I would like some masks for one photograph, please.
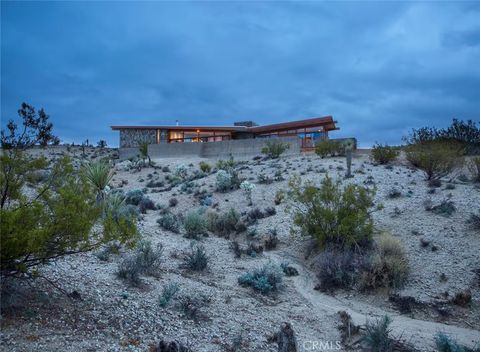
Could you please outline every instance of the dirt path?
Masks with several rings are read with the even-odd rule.
[[[423,351],[432,351],[434,346],[434,342],[433,338],[437,332],[443,332],[456,339],[459,344],[474,348],[480,341],[480,331],[430,321],[420,320],[401,315],[396,313],[388,312],[378,307],[358,301],[354,299],[344,300],[322,293],[314,289],[316,282],[315,275],[310,271],[296,258],[284,252],[267,253],[273,262],[279,264],[287,259],[295,265],[299,272],[298,276],[292,277],[294,285],[299,294],[316,310],[317,314],[328,315],[334,315],[339,311],[345,311],[351,316],[352,320],[355,325],[365,325],[367,320],[373,320],[388,314],[392,319],[392,335],[396,337],[401,337],[418,349]]]

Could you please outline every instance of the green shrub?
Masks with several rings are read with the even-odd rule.
[[[332,140],[324,140],[317,142],[315,146],[315,153],[323,158],[324,158],[328,156],[333,156],[337,150],[338,146],[336,142]]]
[[[166,230],[171,231],[175,233],[179,233],[179,223],[178,219],[176,215],[169,212],[166,212],[162,217],[157,220],[157,222],[160,226],[162,228]]]
[[[232,175],[226,171],[222,169],[217,172],[216,179],[216,187],[217,191],[224,193],[232,189]]]
[[[275,139],[268,140],[265,145],[262,149],[261,152],[270,158],[275,159],[279,158],[285,151],[289,149],[290,145],[288,143],[284,143],[279,140],[274,138]]]
[[[236,164],[233,157],[231,157],[227,160],[223,160],[221,159],[217,161],[216,165],[217,169],[222,170],[228,170],[234,168]]]
[[[384,315],[384,317],[373,322],[367,322],[365,335],[363,339],[369,349],[367,350],[374,352],[389,352],[393,351],[394,342],[390,336],[392,330],[391,330],[390,326],[392,321],[390,317]]]
[[[183,220],[183,226],[185,230],[185,236],[188,238],[198,238],[198,237],[206,234],[206,221],[204,215],[198,210],[192,210],[186,214]]]
[[[386,145],[382,145],[378,143],[377,143],[372,147],[371,151],[371,155],[370,156],[373,161],[378,164],[387,164],[396,159],[399,155],[399,150],[393,147]]]
[[[208,261],[209,259],[206,253],[205,248],[203,245],[193,242],[192,242],[190,246],[190,251],[185,255],[184,262],[184,267],[194,271],[202,271],[206,269],[208,265]]]
[[[97,193],[97,199],[102,199],[105,195],[105,190],[114,175],[108,163],[98,161],[100,162],[92,162],[83,166],[82,171],[87,179],[95,189]]]
[[[242,274],[238,279],[238,283],[243,286],[249,286],[263,294],[268,294],[268,293],[277,291],[282,280],[282,273],[280,269],[276,266],[270,263],[260,268],[254,269],[253,271]]]
[[[28,194],[38,194],[32,198],[24,193],[26,181],[30,173],[47,168],[47,162],[44,158],[36,159],[28,159],[21,150],[4,150],[0,158],[0,231],[2,236],[0,251],[0,274],[9,276],[32,272],[34,268],[70,254],[93,250],[111,241],[116,240],[123,244],[133,244],[138,234],[135,221],[130,217],[124,217],[120,211],[107,206],[105,201],[97,201],[97,193],[85,175],[76,173],[69,158],[65,157],[58,160],[52,166],[48,182],[40,185],[33,185]]]
[[[209,173],[211,172],[211,166],[207,163],[203,161],[202,160],[199,164],[200,169],[202,172]]]
[[[290,195],[293,201],[300,204],[294,205],[293,222],[296,227],[291,230],[295,231],[299,229],[301,234],[315,238],[320,246],[328,244],[334,244],[344,248],[349,248],[355,245],[363,245],[370,241],[373,229],[373,223],[368,209],[372,206],[373,191],[361,186],[350,184],[342,187],[340,180],[335,182],[327,175],[322,181],[319,189],[310,183],[303,185],[298,177],[291,180],[290,184],[291,190]]]
[[[436,179],[446,176],[454,170],[462,165],[463,161],[463,149],[458,143],[434,140],[434,141],[426,142],[408,145],[406,148],[406,156],[408,161],[414,166],[422,170],[425,174],[427,180]]]
[[[408,278],[409,270],[408,260],[400,240],[385,232],[379,239],[373,254],[371,255],[368,266],[362,274],[362,279],[361,286],[365,289],[374,289],[382,287],[389,287],[397,289],[402,287]]]
[[[159,305],[163,308],[165,308],[179,291],[179,285],[176,283],[170,283],[168,284],[162,288],[162,292],[159,298]]]

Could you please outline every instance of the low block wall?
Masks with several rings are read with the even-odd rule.
[[[257,139],[251,139],[235,140],[201,143],[169,143],[153,144],[149,145],[149,154],[152,159],[159,158],[177,158],[186,157],[219,158],[226,158],[231,155],[235,157],[247,157],[261,154],[261,150],[269,139],[265,138],[259,138]],[[280,137],[281,141],[290,145],[290,147],[285,153],[285,155],[298,155],[301,151],[301,139],[298,137]],[[120,148],[119,153],[120,159],[126,159],[138,155],[138,148]]]

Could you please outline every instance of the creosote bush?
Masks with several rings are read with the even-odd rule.
[[[242,274],[238,279],[238,283],[243,286],[249,286],[263,294],[268,294],[268,293],[277,291],[282,280],[282,273],[281,269],[272,263],[268,263],[261,267],[253,270],[253,271]]]
[[[140,241],[137,245],[137,247],[134,253],[126,257],[119,265],[117,276],[123,279],[133,286],[138,286],[141,282],[140,275],[151,275],[155,276],[159,273],[163,251],[163,246],[159,243],[155,249],[150,241]]]
[[[167,212],[162,217],[157,220],[157,222],[160,226],[162,228],[166,230],[171,231],[175,233],[179,233],[179,222],[178,217],[174,214]]]
[[[303,184],[297,176],[290,181],[290,195],[293,201],[293,220],[295,227],[291,230],[299,232],[303,235],[315,238],[320,246],[328,244],[334,244],[344,248],[349,248],[355,245],[364,245],[370,241],[373,229],[373,223],[368,209],[372,206],[373,191],[364,187],[352,184],[342,186],[340,180],[335,182],[327,175],[322,181],[319,189],[310,183]]]
[[[446,176],[463,164],[463,150],[462,145],[452,141],[435,140],[407,145],[406,150],[406,155],[407,159],[411,164],[424,172],[427,180],[436,179]]]
[[[190,270],[195,271],[202,271],[206,269],[208,265],[209,258],[206,253],[205,248],[203,245],[193,242],[190,245],[190,251],[185,254],[184,261],[184,266]]]
[[[324,140],[317,142],[315,146],[315,153],[321,157],[324,158],[328,156],[332,156],[336,153],[338,146],[336,142],[331,140]]]
[[[387,164],[393,161],[397,158],[399,154],[399,150],[393,147],[386,145],[387,144],[384,145],[377,143],[372,147],[371,151],[371,155],[370,156],[373,161],[378,164]]]
[[[280,157],[285,151],[289,149],[290,145],[287,143],[282,142],[278,139],[273,138],[275,139],[268,140],[265,145],[262,149],[261,152],[267,156],[269,158],[276,159]]]
[[[185,236],[188,238],[193,238],[195,239],[206,234],[206,220],[203,213],[199,209],[190,211],[186,214],[183,220],[183,226],[185,230]]]

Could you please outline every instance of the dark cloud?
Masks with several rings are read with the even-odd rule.
[[[236,120],[253,119],[262,124],[332,114],[342,127],[334,136],[356,136],[363,146],[375,141],[397,143],[411,128],[426,125],[446,126],[453,117],[480,120],[480,7],[473,3],[309,2],[139,2],[1,2],[1,108],[2,124],[14,115],[20,103],[26,101],[49,112],[62,139],[72,141],[107,139],[110,144],[117,145],[117,135],[109,130],[111,124],[173,124],[177,119],[184,124],[230,124]]]

